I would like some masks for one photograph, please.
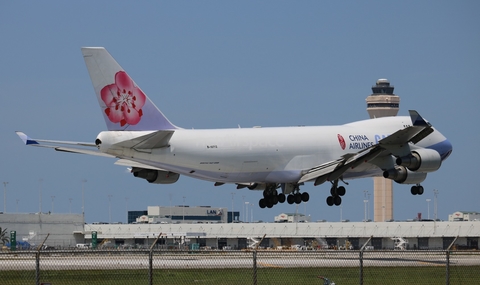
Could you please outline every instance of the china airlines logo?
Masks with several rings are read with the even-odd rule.
[[[337,137],[340,145],[343,151],[344,149],[345,151],[346,145],[346,143],[342,135],[338,134],[337,133]]]
[[[104,86],[100,92],[101,98],[104,102],[106,104],[105,113],[111,122],[118,123],[122,126],[126,124],[135,125],[140,122],[142,115],[143,115],[142,108],[145,104],[146,98],[145,94],[138,88],[127,74],[125,71],[120,71],[115,74],[115,82],[112,84]]]

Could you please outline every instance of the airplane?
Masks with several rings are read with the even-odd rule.
[[[262,127],[219,129],[183,129],[171,123],[116,61],[104,47],[83,47],[82,52],[108,131],[101,131],[93,142],[77,142],[33,139],[22,132],[16,132],[26,145],[51,148],[58,151],[116,158],[115,164],[129,167],[133,176],[155,184],[169,184],[177,182],[180,175],[213,182],[215,186],[234,184],[238,190],[243,188],[264,191],[258,205],[262,208],[271,208],[278,203],[300,204],[309,200],[309,192],[300,192],[300,186],[311,182],[316,186],[328,182],[332,185],[326,201],[328,206],[340,205],[347,190],[338,183],[348,184],[347,180],[359,178],[383,176],[400,184],[411,184],[411,194],[422,195],[424,190],[420,183],[426,179],[428,173],[437,171],[452,152],[452,144],[415,110],[410,110],[408,116],[384,117],[358,121],[336,126]]]

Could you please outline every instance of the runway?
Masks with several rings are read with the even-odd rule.
[[[149,269],[149,259],[148,252],[122,251],[52,251],[43,253],[40,257],[40,270],[77,270],[100,269],[108,270],[121,269]],[[152,264],[154,269],[183,269],[248,268],[252,268],[254,264],[253,252],[233,251],[185,252],[176,252],[154,251]],[[296,268],[319,267],[360,267],[359,251],[317,251],[305,252],[259,251],[257,255],[257,268]],[[392,267],[445,266],[446,262],[445,252],[441,251],[436,252],[408,251],[372,251],[363,253],[363,267]],[[35,270],[35,253],[19,253],[0,254],[0,270]],[[480,266],[480,255],[476,253],[453,253],[450,258],[450,264],[456,266]]]

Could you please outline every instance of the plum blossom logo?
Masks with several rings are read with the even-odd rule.
[[[120,71],[115,74],[115,83],[103,87],[100,93],[101,98],[106,105],[107,106],[104,111],[112,123],[119,123],[122,127],[126,124],[135,125],[140,122],[142,115],[143,115],[142,108],[145,104],[146,98],[145,94],[137,87],[125,71]]]
[[[337,133],[337,137],[340,145],[343,151],[344,149],[345,151],[346,145],[346,143],[342,135],[338,134]]]

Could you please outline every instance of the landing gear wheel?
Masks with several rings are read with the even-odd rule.
[[[288,204],[293,204],[295,201],[294,195],[290,195],[292,194],[288,195],[287,200]]]
[[[309,194],[306,192],[305,192],[301,194],[301,198],[303,202],[308,202],[309,200]]]
[[[418,191],[418,195],[422,195],[424,193],[424,189],[423,186],[419,186],[421,185],[417,186]]]
[[[272,195],[270,199],[272,203],[274,205],[276,205],[279,201],[279,200],[277,195],[273,196]]]
[[[336,196],[337,195],[337,191],[335,190],[338,190],[334,187],[333,186],[330,190],[331,197],[332,196]]]
[[[342,200],[340,196],[336,196],[332,199],[334,200],[334,204],[337,206],[339,206],[341,204]]]
[[[418,187],[416,186],[412,186],[411,189],[411,194],[413,195],[415,195],[419,194],[418,189]]]
[[[302,202],[302,198],[301,194],[298,193],[294,195],[294,200],[296,204],[300,204]]]
[[[334,205],[333,196],[328,196],[326,200],[326,202],[328,206],[332,206]]]
[[[336,191],[339,196],[344,196],[346,192],[346,191],[345,187],[341,186],[337,188],[337,191]]]
[[[274,206],[273,201],[269,200],[267,200],[266,205],[267,208],[272,208]]]
[[[265,198],[264,200],[263,198],[259,200],[259,207],[263,209],[264,208],[266,207]]]
[[[284,203],[286,199],[286,198],[285,194],[281,193],[278,195],[278,202],[280,203]]]

